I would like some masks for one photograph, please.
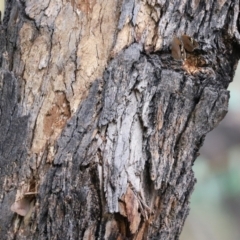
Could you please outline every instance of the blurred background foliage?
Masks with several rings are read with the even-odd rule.
[[[240,106],[240,64],[239,64],[233,81],[229,87],[230,94],[229,111],[221,123],[211,132],[207,135],[203,146],[200,151],[200,155],[196,160],[193,167],[197,181],[194,192],[191,197],[190,213],[186,221],[181,235],[179,240],[240,240]]]

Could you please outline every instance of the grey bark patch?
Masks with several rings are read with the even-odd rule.
[[[11,72],[0,69],[0,74],[0,171],[0,190],[1,194],[0,203],[0,209],[2,213],[0,216],[0,223],[1,227],[0,231],[0,235],[4,236],[9,229],[9,225],[13,216],[13,212],[10,211],[10,206],[14,203],[16,191],[13,191],[14,182],[11,185],[12,176],[15,172],[20,170],[15,168],[16,166],[15,162],[21,167],[26,159],[27,152],[26,147],[26,141],[28,129],[28,116],[21,116],[21,108],[18,104],[18,96],[19,92],[17,80]],[[9,191],[3,191],[7,189]]]
[[[16,78],[14,77],[12,73],[5,71],[0,71],[0,97],[1,95],[0,102],[0,159],[1,169],[3,170],[12,164],[13,160],[14,161],[20,160],[22,152],[24,149],[24,143],[26,139],[27,133],[28,116],[21,116],[18,104],[18,87]]]
[[[133,10],[135,2],[134,0],[124,0],[123,4],[122,5],[121,13],[118,26],[119,29],[122,29],[124,25],[130,21],[131,21],[133,13]]]

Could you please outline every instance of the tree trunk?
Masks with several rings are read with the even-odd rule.
[[[0,86],[0,160],[1,198],[0,233],[1,239],[160,239],[168,240],[178,239],[189,210],[189,200],[196,180],[192,168],[206,134],[218,124],[227,112],[229,93],[226,89],[232,80],[239,57],[239,1],[213,0],[209,1],[119,0],[51,0],[8,0],[0,38],[1,53]],[[196,49],[189,49],[181,36],[188,34],[190,45],[195,42]],[[180,46],[173,43],[178,38]]]

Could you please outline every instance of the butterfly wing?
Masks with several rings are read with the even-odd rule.
[[[187,50],[185,51],[192,52],[199,46],[197,42],[191,37],[187,35],[182,35],[181,39],[185,49]]]
[[[180,39],[176,37],[174,37],[172,43],[171,49],[172,53],[172,57],[177,60],[183,60],[181,59],[185,60],[186,56],[186,53],[183,47],[183,45]]]

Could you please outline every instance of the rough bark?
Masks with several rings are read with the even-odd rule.
[[[0,103],[0,189],[1,195],[0,236],[5,239],[178,239],[189,210],[189,200],[196,180],[192,168],[206,134],[218,124],[227,112],[229,93],[226,89],[232,80],[239,56],[239,0],[181,1],[95,0],[89,1],[73,0],[69,1],[49,0],[9,0],[7,6],[0,37],[1,54],[0,85],[1,96]],[[189,54],[184,62],[172,59],[169,47],[173,37],[187,34],[198,41],[200,48]],[[19,208],[27,212],[22,214]]]

